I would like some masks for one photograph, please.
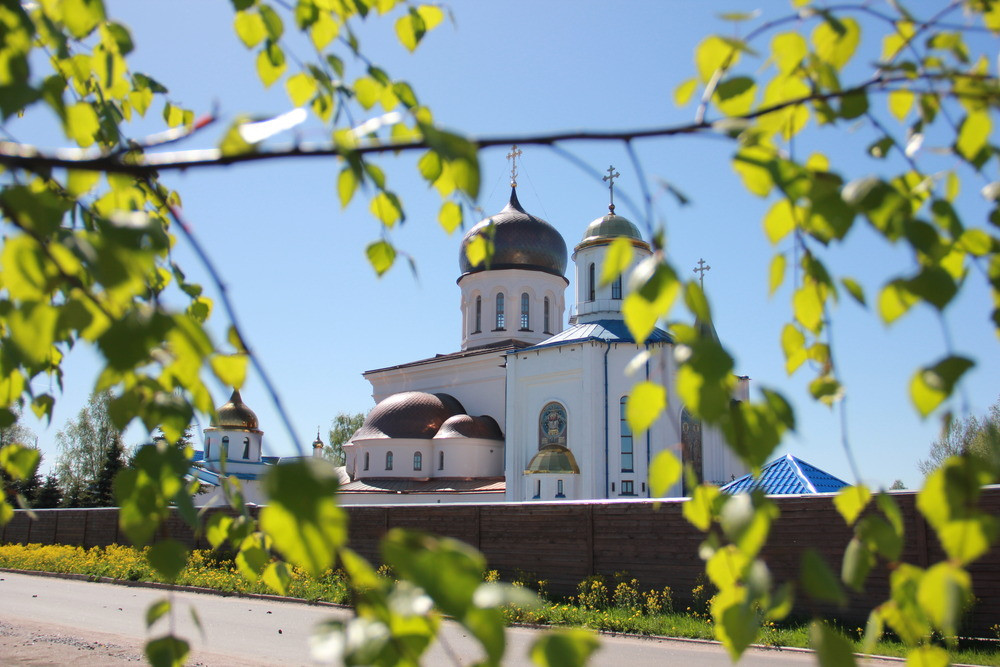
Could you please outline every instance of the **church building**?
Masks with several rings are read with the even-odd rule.
[[[607,170],[612,200],[608,212],[585,226],[570,256],[563,236],[549,223],[525,211],[517,198],[515,161],[509,202],[501,211],[470,228],[458,249],[462,344],[456,352],[364,372],[377,403],[345,447],[347,473],[352,481],[342,487],[341,502],[411,502],[514,501],[648,497],[648,466],[659,451],[668,450],[693,467],[699,479],[723,484],[747,473],[716,430],[703,427],[687,413],[676,394],[673,343],[670,333],[656,328],[644,344],[634,342],[622,315],[624,288],[632,272],[653,253],[634,223],[614,212],[614,168]],[[632,434],[624,416],[631,387],[648,379],[668,388],[668,409],[645,434]],[[603,286],[598,280],[611,243],[623,237],[632,245],[632,261],[620,278]],[[480,237],[493,242],[490,262],[472,265],[465,250]],[[567,267],[572,259],[576,291],[566,312]],[[734,399],[747,400],[750,380],[740,377]],[[683,482],[678,482],[667,496],[684,496]]]

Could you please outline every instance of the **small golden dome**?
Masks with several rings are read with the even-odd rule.
[[[534,456],[526,469],[524,474],[579,474],[580,470],[571,451],[562,445],[547,445],[538,451]]]
[[[229,401],[218,408],[216,419],[212,421],[212,426],[219,428],[258,430],[259,426],[257,415],[243,402],[238,389],[234,389]]]

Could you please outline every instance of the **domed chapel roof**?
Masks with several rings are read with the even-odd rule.
[[[224,429],[228,428],[246,430],[257,430],[259,426],[257,415],[243,402],[238,389],[234,389],[229,401],[217,408],[215,418],[212,422],[213,427]]]
[[[564,277],[567,265],[567,247],[560,233],[549,223],[524,211],[517,198],[516,188],[512,187],[509,202],[500,212],[477,223],[465,234],[460,247],[459,263],[463,275],[486,270],[517,269],[535,270]],[[466,254],[466,249],[473,239],[481,234],[488,238],[488,228],[492,224],[493,251],[489,267],[483,262],[473,267]]]
[[[356,431],[351,440],[382,438],[414,438],[431,439],[450,416],[465,413],[465,409],[459,401],[449,394],[441,393],[433,394],[415,391],[396,393],[381,401],[371,410],[360,428]]]

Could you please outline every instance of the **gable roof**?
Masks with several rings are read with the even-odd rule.
[[[570,327],[538,344],[524,349],[529,350],[589,341],[594,341],[616,343],[635,343],[634,339],[623,320],[609,319],[603,319],[594,322],[579,324]],[[665,331],[655,327],[647,339],[646,343],[671,343],[674,339]]]
[[[815,494],[838,491],[849,484],[840,479],[792,455],[789,454],[773,460],[764,466],[759,477],[755,478],[750,473],[721,487],[721,492],[731,494],[752,491],[759,488],[769,495]]]

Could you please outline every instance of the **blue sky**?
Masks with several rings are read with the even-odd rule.
[[[417,276],[401,262],[379,280],[365,261],[364,247],[381,234],[363,195],[342,211],[335,193],[338,165],[333,159],[273,162],[169,175],[167,182],[182,194],[185,214],[222,273],[252,345],[275,380],[303,447],[341,411],[367,411],[373,403],[361,371],[454,351],[460,344],[458,245],[462,232],[448,236],[435,222],[439,200],[414,171],[415,155],[379,160],[406,206],[407,222],[390,233],[392,241],[415,259]],[[514,1],[454,3],[454,22],[441,25],[412,56],[396,42],[389,20],[375,20],[360,30],[365,53],[394,76],[409,81],[440,123],[473,136],[526,135],[558,130],[624,130],[690,122],[695,110],[673,106],[673,88],[694,74],[693,52],[700,38],[715,31],[731,34],[732,27],[714,17],[739,3],[639,1],[619,4]],[[853,482],[842,447],[841,416],[807,398],[808,369],[788,379],[778,337],[791,309],[789,285],[767,298],[767,269],[773,251],[761,230],[761,219],[771,202],[746,193],[730,166],[731,144],[711,137],[647,140],[635,146],[648,181],[666,180],[690,197],[692,204],[682,208],[669,196],[657,197],[653,224],[665,224],[669,256],[679,269],[689,271],[702,256],[712,267],[705,280],[720,336],[735,356],[737,371],[794,399],[800,425],[782,449]],[[833,350],[848,392],[847,433],[865,479],[885,486],[900,477],[911,488],[920,482],[916,465],[938,433],[937,419],[920,420],[909,403],[907,386],[917,363],[931,363],[946,354],[944,327],[928,309],[919,308],[889,329],[844,295],[834,313]],[[264,92],[255,75],[253,54],[242,47],[232,29],[232,9],[227,1],[109,2],[110,13],[131,27],[137,47],[130,64],[167,84],[172,100],[201,114],[217,108],[223,121],[177,148],[211,147],[231,120],[240,113],[270,116],[292,108],[280,84]],[[526,146],[520,167],[518,197],[527,210],[551,222],[573,246],[589,222],[606,211],[608,193],[602,184],[547,148]],[[954,351],[977,360],[952,408],[979,414],[1000,397],[1000,356],[988,319],[989,295],[980,276],[971,275],[961,300],[949,307],[944,318]],[[913,261],[903,247],[885,247],[859,221],[851,241],[824,254],[837,275],[852,275],[866,288],[870,304],[885,280],[912,269]],[[876,136],[868,129],[817,130],[814,125],[796,141],[798,153],[827,152],[851,178],[883,170],[884,164],[859,157]],[[67,360],[66,386],[51,427],[35,425],[49,465],[56,459],[55,433],[85,402],[97,370],[90,352],[77,349]],[[563,147],[599,172],[613,164],[622,175],[615,190],[640,202],[639,177],[620,143],[578,142]],[[509,192],[506,149],[483,150],[480,212],[466,211],[466,227],[503,207]],[[250,378],[242,396],[259,415],[270,454],[289,454],[295,451],[257,377]],[[959,204],[969,224],[983,224],[982,180],[965,173]],[[47,145],[58,143],[49,126],[27,119],[8,127],[20,140]],[[302,139],[320,142],[327,135],[312,120],[299,128]],[[182,243],[176,254],[193,276],[205,276]],[[862,77],[877,53],[862,52],[852,72]],[[643,226],[644,214],[619,202],[618,211]],[[776,15],[789,11],[786,3],[768,2],[763,9]],[[362,64],[348,61],[348,77],[362,75]],[[136,135],[160,128],[152,121],[136,126]],[[950,168],[948,158],[934,158],[928,168]],[[937,3],[916,3],[910,8],[926,14]],[[146,437],[135,427],[127,434],[130,444]],[[224,313],[217,308],[213,320],[224,330]],[[225,401],[229,391],[218,386],[217,403]],[[995,40],[979,44],[995,55]]]

